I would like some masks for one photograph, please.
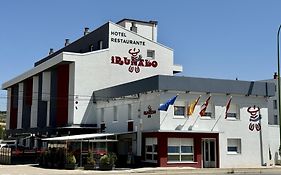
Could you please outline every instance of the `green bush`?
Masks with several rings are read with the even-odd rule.
[[[54,168],[62,168],[64,166],[65,160],[65,149],[63,148],[48,148],[50,149],[46,150],[42,153],[41,154],[39,158],[39,165],[43,167]]]
[[[108,153],[110,154],[103,155],[100,159],[100,163],[106,165],[114,165],[117,159],[117,157],[115,153]]]
[[[93,152],[91,151],[89,151],[87,157],[87,164],[90,165],[95,165],[95,161],[93,157]]]
[[[100,159],[100,163],[106,165],[110,165],[110,159],[108,155],[103,155]]]
[[[69,153],[67,154],[66,163],[69,164],[76,164],[76,160],[75,156],[71,153]]]
[[[115,153],[109,153],[108,156],[109,154],[110,164],[115,165],[116,161],[117,161],[117,157]]]

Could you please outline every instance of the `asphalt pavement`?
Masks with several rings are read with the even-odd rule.
[[[114,175],[129,175],[127,174],[134,175],[171,175],[196,174],[201,175],[199,174],[206,175],[227,175],[231,174],[242,175],[256,175],[260,174],[269,175],[274,175],[281,174],[281,168],[277,167],[272,167],[250,168],[224,168],[202,169],[197,169],[186,167],[173,167],[165,168],[161,167],[153,168],[148,168],[126,169],[118,169],[110,171],[88,170],[79,169],[75,170],[69,170],[49,169],[41,168],[35,165],[0,165],[0,175],[67,175],[89,175],[93,174]]]

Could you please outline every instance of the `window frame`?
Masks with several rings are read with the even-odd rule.
[[[213,119],[217,118],[215,116],[215,104],[214,104],[211,102],[210,101],[205,112],[205,115],[200,117],[200,119],[207,120]],[[199,105],[201,106],[204,104],[202,103]]]
[[[240,106],[237,104],[232,104],[231,103],[230,108],[234,106],[236,107],[235,113],[233,112],[227,112],[226,115],[226,119],[232,121],[240,120]],[[235,115],[235,117],[234,117],[230,115]]]
[[[132,114],[132,104],[128,104],[128,119],[127,117],[128,121],[133,121]]]
[[[104,112],[105,114],[104,108],[101,108],[101,123],[104,123],[105,122],[105,118],[104,115],[105,117]]]
[[[138,28],[137,27],[135,22],[132,22],[131,24],[130,31],[137,33]]]
[[[146,162],[148,162],[157,163],[158,159],[158,146],[157,137],[149,137],[145,138],[145,155],[144,157]],[[149,147],[151,147],[151,151],[147,151],[148,146]],[[151,155],[151,159],[149,159],[148,160],[147,155]]]
[[[273,101],[273,109],[276,109],[274,110],[278,109],[278,104],[276,99],[274,100]]]
[[[187,163],[194,162],[194,139],[192,138],[168,138],[167,147],[167,163]],[[190,153],[186,153],[182,151],[182,147],[185,147],[183,146],[187,147],[191,147],[192,152]],[[178,152],[169,152],[169,147],[176,147],[178,150]],[[169,160],[169,156],[178,156],[178,160]],[[182,160],[184,156],[192,156],[192,160]],[[184,143],[184,141],[186,142],[188,143]],[[172,144],[168,144],[171,143],[172,141]]]
[[[186,107],[181,105],[174,105],[174,118],[181,117],[185,117]],[[182,112],[184,112],[180,114],[176,114],[176,108],[182,109]]]
[[[152,50],[148,49],[146,55],[147,58],[150,59],[155,59],[155,50]],[[149,56],[149,53],[152,53],[152,56]]]
[[[242,139],[240,138],[227,138],[227,146],[226,150],[228,155],[241,155],[242,153]],[[231,148],[236,148],[236,151],[230,150],[228,149]]]
[[[118,122],[118,111],[117,106],[114,106],[113,109],[113,122]]]
[[[89,50],[90,52],[94,51],[94,45],[92,44],[89,45]]]
[[[98,42],[98,46],[99,50],[102,50],[103,48],[103,40],[99,40]]]

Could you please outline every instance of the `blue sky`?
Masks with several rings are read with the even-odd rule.
[[[174,49],[175,64],[181,64],[184,68],[182,75],[186,76],[205,77],[227,79],[254,80],[269,79],[277,69],[276,40],[277,30],[281,22],[281,1],[275,0],[188,0],[171,0],[167,1],[153,0],[141,0],[137,1],[131,0],[104,0],[100,1],[88,0],[59,0],[38,1],[2,0],[0,4],[0,82],[2,83],[32,68],[34,62],[46,56],[50,48],[57,50],[63,46],[65,37],[73,41],[82,36],[84,27],[95,28],[109,21],[116,22],[124,18],[130,18],[142,20],[158,20],[158,42]],[[6,91],[0,91],[0,110],[6,110]]]

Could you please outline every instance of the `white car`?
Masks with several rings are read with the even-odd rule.
[[[0,149],[6,146],[8,144],[4,143],[0,143]]]

